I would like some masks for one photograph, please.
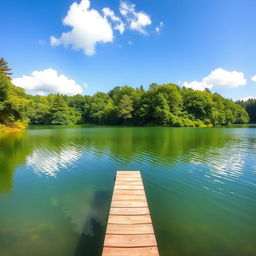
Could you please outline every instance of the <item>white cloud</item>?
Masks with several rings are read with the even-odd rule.
[[[183,85],[184,86],[188,88],[191,88],[195,90],[203,90],[207,88],[210,89],[213,87],[232,88],[247,84],[246,83],[246,78],[245,80],[244,75],[242,72],[232,71],[228,71],[221,68],[219,68],[214,70],[207,76],[200,81],[184,82]]]
[[[119,31],[121,35],[122,34],[123,34],[125,30],[125,25],[123,21],[117,16],[115,15],[114,10],[113,12],[110,8],[106,7],[107,8],[103,8],[102,11],[104,15],[105,18],[108,18],[109,17],[114,24],[114,29]]]
[[[256,75],[255,75],[250,79],[255,82],[256,82]]]
[[[192,88],[194,90],[200,90],[202,91],[206,89],[206,88],[211,89],[212,87],[212,85],[205,84],[204,82],[200,81],[194,81],[190,82],[185,82],[181,85],[188,88]]]
[[[106,17],[101,15],[98,11],[94,9],[90,9],[90,0],[82,0],[79,5],[75,2],[71,5],[69,10],[66,16],[63,21],[64,25],[72,26],[72,30],[68,32],[63,32],[60,38],[56,38],[53,36],[50,37],[51,45],[55,46],[63,44],[65,46],[70,46],[74,49],[82,49],[86,55],[93,55],[95,52],[95,48],[97,43],[105,43],[113,41],[113,32],[112,27]],[[122,31],[122,28],[119,28],[119,31]]]
[[[207,84],[211,84],[213,86],[217,86],[225,88],[231,88],[240,86],[246,84],[246,78],[245,80],[244,75],[242,72],[232,71],[227,71],[221,68],[220,68],[213,70],[208,76],[203,79],[203,82]]]
[[[122,1],[120,3],[119,9],[121,16],[116,15],[115,12],[108,7],[104,7],[100,12],[90,7],[90,0],[81,0],[80,3],[73,2],[63,20],[63,25],[70,26],[71,30],[67,32],[63,32],[60,37],[50,36],[50,42],[52,46],[64,45],[66,47],[70,46],[73,50],[83,50],[84,54],[89,56],[95,54],[96,50],[96,45],[100,43],[110,43],[114,41],[114,31],[117,30],[122,35],[127,29],[139,32],[144,35],[148,34],[145,29],[148,26],[152,24],[150,16],[146,13],[142,11],[136,11],[135,4]],[[163,21],[154,29],[159,33],[163,25]]]
[[[150,16],[144,12],[142,11],[137,12],[135,8],[136,6],[135,4],[131,4],[124,1],[121,1],[120,6],[120,11],[121,15],[125,18],[128,25],[131,30],[135,30],[143,34],[146,34],[145,27],[149,25],[151,25],[152,22]]]
[[[24,88],[26,92],[34,95],[46,95],[52,93],[57,93],[69,95],[82,94],[82,87],[73,80],[68,78],[62,74],[58,74],[56,70],[50,68],[42,71],[35,71],[29,76],[23,75],[22,77],[13,79],[12,82],[17,86]]]
[[[164,23],[162,22],[160,22],[159,26],[156,27],[155,30],[158,34],[159,33],[164,25]]]
[[[250,99],[256,99],[256,97],[252,96],[249,96],[239,99],[240,101],[244,101],[244,102]]]

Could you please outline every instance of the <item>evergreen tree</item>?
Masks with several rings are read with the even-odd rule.
[[[250,99],[249,99],[245,101],[238,101],[237,103],[243,107],[247,112],[249,116],[251,124],[252,123],[256,123],[256,99],[252,98]]]
[[[8,77],[12,75],[11,71],[10,73],[11,70],[12,69],[8,67],[8,63],[3,59],[5,58],[0,58],[0,74],[3,73]]]

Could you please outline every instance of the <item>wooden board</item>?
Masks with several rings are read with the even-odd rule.
[[[102,256],[159,256],[157,245],[149,209],[140,172],[138,171],[117,171],[115,184],[108,221],[105,238]]]
[[[116,208],[118,207],[114,208],[114,207],[110,209],[110,214],[113,215],[124,215],[126,214],[131,216],[134,215],[142,215],[149,214],[149,209],[147,207],[143,208],[142,207],[138,208],[132,207],[128,208],[122,207],[124,208]]]
[[[127,248],[105,247],[104,248],[104,254],[102,255],[119,256],[158,256],[158,250],[156,246],[153,247]]]
[[[136,224],[132,225],[126,224],[113,224],[109,223],[107,229],[106,233],[109,234],[124,234],[154,234],[153,228],[151,224]]]

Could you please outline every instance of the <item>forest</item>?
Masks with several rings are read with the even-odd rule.
[[[249,116],[250,122],[252,123],[256,123],[256,99],[250,98],[252,99],[249,99],[245,101],[237,101],[236,103],[240,104],[247,112]]]
[[[247,103],[238,102],[239,104],[224,98],[217,93],[212,93],[208,90],[204,91],[198,91],[186,88],[181,88],[175,84],[165,84],[159,85],[153,82],[146,91],[142,86],[135,88],[128,86],[119,86],[115,87],[107,93],[102,92],[98,92],[92,96],[86,95],[79,95],[69,96],[57,94],[52,94],[45,96],[33,96],[25,93],[23,89],[12,85],[10,69],[7,62],[2,57],[0,60],[0,130],[6,127],[11,127],[23,129],[28,125],[60,125],[83,124],[116,125],[136,125],[140,126],[149,125],[171,126],[178,127],[208,127],[226,125],[235,123],[242,124],[250,121],[255,121],[255,100]]]

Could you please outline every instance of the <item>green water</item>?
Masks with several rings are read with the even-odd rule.
[[[38,127],[25,132],[9,134],[0,134],[0,256],[89,256],[100,255],[102,246],[116,170],[141,170],[161,256],[182,255],[237,255],[241,256],[256,255],[256,128],[205,128],[107,127],[42,128]]]

